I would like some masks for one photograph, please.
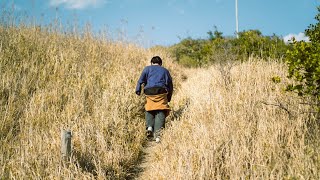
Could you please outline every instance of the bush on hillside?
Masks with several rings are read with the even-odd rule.
[[[244,31],[239,33],[239,38],[233,40],[234,46],[234,47],[238,47],[239,51],[239,55],[243,55],[246,57],[253,55],[262,58],[269,58],[267,57],[276,58],[281,58],[285,54],[286,46],[283,40],[279,37],[274,34],[275,35],[269,36],[263,36],[261,32],[258,30],[247,30],[249,31]]]
[[[205,64],[206,64],[208,54],[210,53],[207,47],[207,41],[205,40],[199,39],[195,40],[189,37],[189,38],[184,39],[179,43],[170,47],[169,49],[171,53],[176,59],[176,61],[186,66],[191,67],[201,66]],[[188,62],[190,63],[185,63]]]
[[[229,57],[237,57],[231,60],[244,60],[251,56],[262,58],[281,58],[284,56],[287,49],[287,46],[281,38],[275,35],[269,36],[263,36],[259,30],[252,30],[244,31],[239,33],[239,38],[230,37],[226,37],[222,36],[222,32],[219,32],[215,26],[215,32],[209,31],[208,34],[209,35],[208,39],[196,39],[188,38],[184,39],[179,43],[169,47],[169,49],[178,62],[188,67],[200,67],[212,63],[224,61],[228,61],[231,59]],[[226,60],[222,57],[227,57]],[[185,59],[188,58],[188,61]]]
[[[319,14],[315,18],[318,22],[315,24],[311,25],[305,30],[305,34],[310,38],[310,42],[301,41],[299,42],[294,39],[291,45],[291,49],[287,53],[286,61],[288,65],[289,78],[295,79],[295,83],[288,85],[287,90],[296,92],[299,96],[308,96],[313,98],[314,104],[317,106],[318,112],[320,107],[319,100],[320,102],[320,39],[320,5],[318,8]]]

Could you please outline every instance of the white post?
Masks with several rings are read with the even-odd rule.
[[[238,30],[239,32],[238,25],[238,0],[235,0],[235,7],[236,21],[236,37],[239,38],[238,32],[239,34]]]
[[[71,132],[70,130],[66,130],[62,129],[61,132],[61,153],[64,160],[68,160],[71,154]]]

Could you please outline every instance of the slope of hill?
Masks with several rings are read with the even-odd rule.
[[[128,44],[113,42],[102,37],[95,38],[88,31],[81,34],[61,34],[51,29],[20,27],[8,27],[0,26],[0,33],[0,150],[0,174],[2,179],[118,179],[133,178],[132,169],[136,168],[145,144],[144,119],[144,98],[134,95],[135,85],[142,69],[154,55],[160,55],[164,60],[164,66],[171,71],[176,87],[171,104],[173,111],[168,119],[161,143],[153,147],[144,171],[140,173],[142,179],[237,179],[241,178],[256,179],[302,178],[307,179],[318,179],[320,170],[318,131],[316,126],[311,133],[313,118],[307,113],[308,109],[300,104],[296,97],[290,96],[283,91],[281,83],[276,85],[269,80],[277,74],[286,80],[286,68],[282,63],[274,61],[270,62],[253,59],[243,63],[215,65],[206,69],[184,69],[172,62],[170,56],[163,51],[147,50]],[[60,153],[60,129],[70,129],[72,133],[72,157],[69,162],[62,161]]]
[[[254,59],[243,63],[235,63],[213,66],[207,69],[192,69],[186,72],[188,78],[180,87],[173,100],[175,108],[185,109],[179,119],[171,123],[171,127],[167,129],[163,136],[163,141],[154,151],[148,167],[140,179],[283,179],[319,179],[320,175],[318,128],[308,112],[308,108],[300,104],[298,98],[286,93],[283,89],[283,84],[274,84],[270,79],[277,74],[286,81],[286,68],[282,63],[274,61],[269,62]],[[309,143],[315,139],[318,143]]]
[[[2,179],[23,177],[28,179],[47,178],[70,178],[74,179],[93,178],[118,178],[122,179],[128,176],[127,172],[138,158],[145,140],[144,133],[144,99],[135,95],[135,86],[143,67],[148,64],[152,56],[159,55],[163,57],[168,68],[172,69],[176,67],[165,53],[148,51],[133,45],[111,42],[107,39],[95,38],[88,31],[81,34],[61,34],[49,29],[21,27],[8,27],[0,26],[0,80],[0,115],[1,119],[0,124],[0,172]],[[70,129],[72,133],[73,156],[69,163],[61,162],[60,151],[60,129]],[[178,73],[173,73],[174,77]]]

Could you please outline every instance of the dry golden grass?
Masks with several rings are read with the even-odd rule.
[[[307,107],[300,105],[296,97],[289,96],[282,91],[283,84],[275,85],[270,80],[272,76],[279,75],[285,79],[286,68],[280,63],[254,60],[234,65],[229,74],[220,72],[221,66],[213,66],[206,69],[184,69],[173,63],[166,51],[146,50],[130,44],[112,42],[101,37],[95,39],[88,31],[81,34],[68,34],[62,35],[51,29],[20,27],[0,27],[0,167],[0,179],[122,179],[136,177],[135,171],[145,142],[144,131],[144,98],[134,95],[136,82],[143,68],[154,55],[160,55],[164,60],[164,66],[170,70],[174,79],[175,91],[171,105],[174,111],[168,119],[167,127],[163,133],[162,142],[155,147],[151,155],[150,165],[140,174],[142,179],[287,179],[293,178],[302,179],[318,179],[320,166],[319,145],[319,130],[310,123],[313,118],[302,112],[308,111]],[[70,129],[72,133],[72,159],[68,162],[63,162],[60,153],[60,129]],[[279,105],[279,101],[290,109],[290,117],[284,109],[266,103]]]
[[[0,118],[0,179],[14,178],[36,179],[40,178],[59,179],[82,179],[91,178],[106,179],[113,178],[122,179],[131,176],[128,172],[134,167],[140,153],[144,140],[144,114],[143,109],[144,99],[136,96],[134,92],[136,83],[142,69],[148,63],[155,52],[148,51],[133,45],[112,42],[93,37],[90,33],[62,35],[49,29],[22,27],[0,27],[0,81]],[[60,129],[68,129],[72,130],[73,156],[69,163],[61,162],[60,151]],[[175,67],[164,53],[158,52],[164,59],[168,59],[166,65],[170,68]]]
[[[247,62],[234,64],[230,72],[230,77],[226,78],[221,77],[221,66],[217,65],[206,69],[193,69],[188,71],[189,77],[181,86],[176,93],[173,100],[176,111],[183,109],[182,115],[171,123],[170,127],[164,132],[162,142],[153,153],[153,158],[150,162],[149,168],[142,174],[142,179],[316,179],[320,179],[319,129],[315,126],[307,128],[307,122],[311,121],[307,114],[303,113],[308,111],[307,107],[300,106],[298,98],[283,92],[284,84],[275,85],[270,79],[277,74],[286,82],[286,68],[283,64],[274,61],[270,62],[255,60],[250,60]],[[308,139],[315,139],[318,143],[308,143]],[[291,116],[284,109],[279,106],[289,109]],[[230,81],[226,83],[222,79],[229,79]]]

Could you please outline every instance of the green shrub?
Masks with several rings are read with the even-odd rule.
[[[239,38],[231,37],[223,37],[221,32],[218,31],[216,26],[214,32],[210,31],[206,33],[209,35],[208,39],[196,39],[188,38],[181,40],[181,42],[170,47],[169,46],[169,50],[176,59],[176,61],[186,66],[191,67],[195,66],[200,67],[206,65],[210,63],[214,63],[224,61],[246,60],[250,56],[255,56],[261,58],[271,58],[280,59],[284,56],[287,49],[287,46],[281,38],[275,35],[269,36],[263,36],[259,30],[252,30],[244,31],[239,33]]]
[[[196,67],[198,66],[198,62],[194,59],[189,56],[183,55],[182,55],[179,60],[179,63],[184,66],[187,67]]]
[[[318,107],[320,107],[319,103],[320,97],[320,7],[318,7],[319,14],[314,18],[318,21],[315,25],[311,25],[305,30],[305,34],[310,38],[310,42],[301,41],[299,42],[294,39],[291,45],[291,49],[287,51],[286,61],[288,65],[289,78],[295,79],[295,83],[288,85],[287,90],[296,92],[301,96],[307,96],[312,97]]]
[[[208,54],[210,50],[211,49],[206,48],[208,41],[201,39],[197,39],[195,40],[191,38],[188,38],[184,39],[179,43],[170,47],[170,51],[175,57],[177,62],[182,63],[186,66],[191,67],[199,66],[197,67],[199,67],[205,64],[206,64]],[[187,64],[188,62],[192,64]]]

